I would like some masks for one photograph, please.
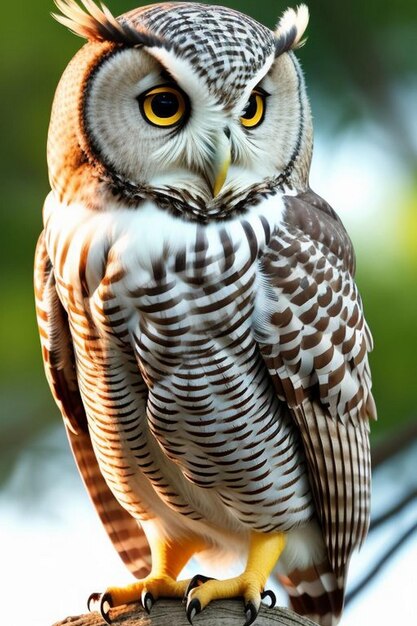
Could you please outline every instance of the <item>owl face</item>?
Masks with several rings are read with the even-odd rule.
[[[87,173],[97,203],[110,193],[113,198],[136,202],[150,194],[159,199],[166,195],[209,209],[244,201],[245,196],[276,181],[299,188],[307,186],[311,149],[311,119],[301,70],[290,48],[298,44],[308,20],[306,7],[284,13],[275,33],[248,17],[226,8],[189,3],[150,5],[115,18],[86,1],[87,14],[71,1],[56,0],[65,16],[58,19],[89,40],[65,72],[57,92],[51,122],[49,149],[51,184],[67,197],[69,179],[72,195],[84,192]],[[73,184],[81,170],[85,182]]]

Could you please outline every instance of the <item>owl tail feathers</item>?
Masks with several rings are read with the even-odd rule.
[[[305,569],[295,569],[287,575],[277,574],[277,578],[288,594],[290,599],[291,608],[297,613],[314,621],[321,626],[336,626],[340,620],[343,609],[345,589],[345,580],[343,576],[337,578],[331,568],[329,563],[325,562],[319,565],[315,564]]]

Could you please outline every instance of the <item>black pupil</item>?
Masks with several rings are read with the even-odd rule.
[[[179,106],[179,100],[177,95],[173,93],[167,92],[156,94],[152,97],[151,107],[153,112],[157,117],[164,118],[168,118],[174,116],[178,112]]]
[[[256,115],[257,109],[257,101],[256,96],[255,94],[251,94],[242,116],[245,119],[251,119]]]

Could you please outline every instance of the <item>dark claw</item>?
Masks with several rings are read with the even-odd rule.
[[[244,624],[244,626],[250,626],[255,620],[258,614],[258,611],[255,606],[250,600],[245,606],[245,612],[246,620]]]
[[[110,594],[106,593],[102,594],[97,592],[93,592],[89,597],[87,601],[87,606],[89,611],[98,610],[103,618],[107,624],[111,624],[111,620],[109,616],[109,611],[112,606],[112,599]],[[91,604],[99,604],[96,608]],[[108,606],[107,610],[104,605],[107,603]]]
[[[93,602],[94,604],[99,602],[101,595],[102,594],[98,592],[94,592],[92,593],[91,593],[87,601],[87,607],[90,612],[91,612],[95,609],[90,607]]]
[[[152,594],[148,591],[144,592],[146,593],[142,593],[141,598],[141,602],[142,606],[147,613],[150,614],[152,607],[154,603],[154,598]]]
[[[111,620],[109,615],[109,611],[112,607],[113,605],[111,595],[108,593],[104,593],[101,597],[100,601],[99,610],[100,613],[105,622],[110,625],[111,624]],[[108,608],[106,609],[104,604],[108,604]]]
[[[201,605],[200,601],[196,598],[197,599],[192,599],[187,606],[186,615],[189,622],[192,626],[193,622],[192,621],[195,616],[196,615],[201,612]]]
[[[268,597],[270,598],[270,601],[269,608],[274,608],[276,604],[276,597],[275,593],[271,590],[266,590],[261,593],[261,599],[263,600]]]
[[[213,580],[213,578],[208,577],[198,574],[197,573],[190,581],[186,590],[185,594],[185,598],[188,596],[189,592],[196,588],[202,584],[210,580]]]

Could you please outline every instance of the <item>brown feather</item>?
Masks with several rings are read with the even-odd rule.
[[[107,485],[100,471],[92,446],[87,424],[87,420],[78,386],[73,349],[66,313],[61,304],[56,291],[54,273],[46,249],[43,232],[38,241],[35,259],[35,290],[37,317],[41,338],[45,371],[53,395],[62,413],[70,442],[79,471],[99,516],[110,538],[123,561],[135,576],[144,577],[150,569],[150,552],[146,537],[140,525],[118,502]]]
[[[357,426],[349,421],[345,424],[338,420],[333,420],[320,403],[306,400],[301,407],[293,409],[293,416],[300,430],[308,462],[310,482],[313,488],[316,506],[323,529],[331,565],[337,575],[343,575],[353,549],[361,544],[366,536],[369,518],[370,496],[370,456],[368,432],[369,428],[366,420],[361,420]]]
[[[370,493],[369,418],[375,418],[374,404],[370,390],[371,384],[367,353],[372,347],[372,341],[364,319],[360,297],[353,279],[355,262],[352,244],[340,220],[330,206],[310,189],[300,195],[284,197],[286,208],[283,227],[272,234],[270,244],[262,260],[265,275],[272,290],[270,323],[271,339],[260,343],[260,349],[267,365],[279,397],[288,404],[301,435],[309,470],[309,476],[318,515],[321,524],[331,566],[337,577],[345,576],[351,553],[366,537],[369,519]]]
[[[337,579],[328,561],[321,562],[304,569],[295,569],[286,576],[278,575],[278,580],[284,587],[289,595],[291,607],[299,614],[306,616],[323,626],[333,626],[338,623],[343,609],[344,599],[345,580],[343,576]]]

